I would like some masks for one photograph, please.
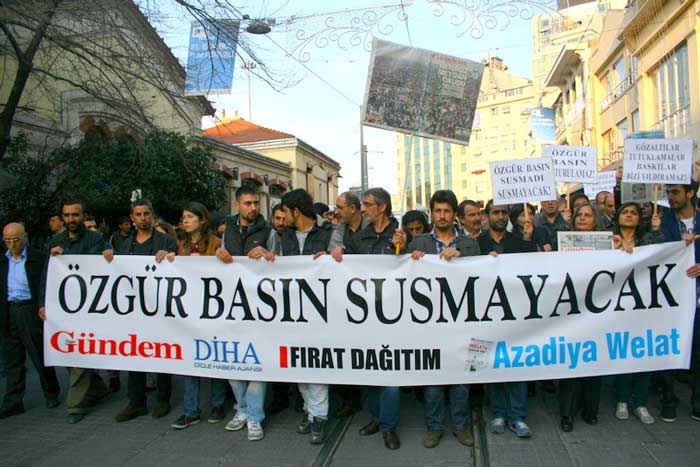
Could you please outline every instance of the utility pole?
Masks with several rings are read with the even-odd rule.
[[[252,122],[252,103],[251,80],[251,70],[256,68],[256,62],[249,62],[245,61],[241,64],[241,68],[247,70],[248,80],[248,113],[249,121]]]
[[[363,122],[363,111],[364,107],[360,105],[360,144],[361,166],[361,189],[363,193],[368,189],[368,173],[367,152],[367,148],[364,143]]]

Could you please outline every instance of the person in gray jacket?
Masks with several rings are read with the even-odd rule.
[[[443,260],[449,260],[455,257],[476,256],[481,252],[475,238],[465,235],[455,227],[454,222],[457,216],[458,208],[457,198],[451,190],[439,190],[434,193],[430,201],[431,215],[433,228],[431,232],[414,237],[407,247],[413,259],[418,259],[427,254],[438,254]],[[443,386],[425,386],[424,391],[424,406],[427,431],[424,441],[425,448],[433,448],[438,445],[446,428],[445,423],[445,391]],[[463,385],[449,385],[449,408],[454,428],[453,433],[461,444],[472,447],[474,441],[470,426],[469,386]]]

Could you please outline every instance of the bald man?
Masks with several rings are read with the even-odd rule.
[[[0,255],[0,329],[7,370],[6,390],[0,409],[0,419],[24,413],[23,398],[26,382],[26,372],[25,359],[28,354],[38,374],[48,409],[59,406],[59,385],[54,368],[44,366],[42,324],[37,314],[41,289],[41,279],[45,263],[45,257],[42,253],[27,249],[27,237],[24,227],[18,223],[8,223],[3,230],[3,242],[7,249],[4,255]]]

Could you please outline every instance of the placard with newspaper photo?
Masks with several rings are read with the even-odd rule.
[[[612,232],[606,231],[584,232],[563,232],[561,231],[557,233],[558,237],[558,251],[562,252],[567,251],[584,251],[609,250],[613,250]]]

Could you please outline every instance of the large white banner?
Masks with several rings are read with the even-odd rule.
[[[45,354],[47,365],[146,371],[249,380],[381,385],[418,385],[549,379],[636,372],[689,367],[695,302],[695,283],[684,274],[693,262],[693,249],[680,242],[639,248],[631,255],[620,251],[537,253],[465,258],[447,262],[428,256],[416,261],[406,256],[347,256],[338,264],[327,255],[314,261],[311,257],[278,258],[274,263],[238,258],[229,266],[212,257],[183,257],[156,265],[151,257],[116,257],[110,265],[101,256],[60,256],[50,260],[46,307]]]

